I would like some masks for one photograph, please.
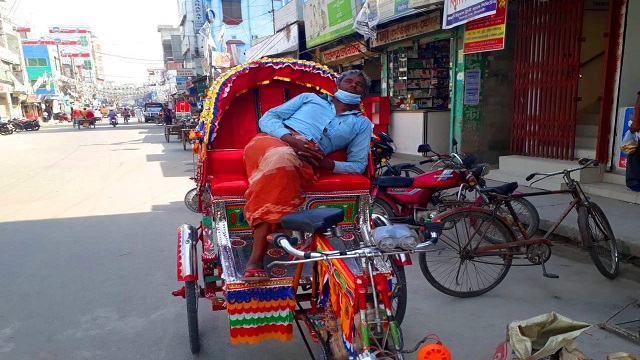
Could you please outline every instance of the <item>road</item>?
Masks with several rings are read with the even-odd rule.
[[[94,129],[73,129],[70,124],[45,126],[39,131],[0,137],[1,163],[0,176],[0,360],[149,359],[193,359],[189,351],[184,300],[172,297],[171,291],[180,287],[176,280],[176,227],[185,221],[197,225],[199,217],[185,208],[182,197],[192,186],[193,158],[176,140],[166,143],[159,126],[134,122],[113,128],[103,121]],[[408,347],[426,335],[435,332],[452,351],[454,359],[491,359],[496,345],[505,338],[505,327],[510,322],[554,311],[579,321],[595,323],[605,320],[633,297],[640,296],[640,270],[624,265],[622,277],[612,282],[600,276],[586,254],[558,245],[548,269],[561,275],[557,280],[542,278],[540,268],[513,268],[503,283],[491,292],[479,298],[463,299],[452,298],[438,292],[427,284],[416,265],[408,268],[409,306],[403,330]],[[200,302],[200,323],[203,351],[198,359],[308,359],[300,335],[291,343],[267,342],[260,345],[232,346],[229,341],[226,313],[212,313],[204,300]],[[580,348],[594,359],[604,359],[607,353],[625,351],[640,355],[640,346],[593,327],[579,338]]]

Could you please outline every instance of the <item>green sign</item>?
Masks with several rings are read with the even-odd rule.
[[[352,18],[351,2],[347,0],[335,0],[328,3],[328,8],[329,26],[334,26],[339,24],[347,19]]]

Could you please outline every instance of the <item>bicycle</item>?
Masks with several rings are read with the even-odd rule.
[[[598,166],[598,161],[587,159],[579,159],[580,167],[549,173],[533,173],[526,178],[528,182],[537,176],[543,176],[531,184],[553,176],[562,175],[567,190],[533,192],[525,194],[513,194],[517,187],[518,183],[510,183],[495,187],[490,187],[477,190],[490,198],[494,205],[493,210],[476,207],[457,208],[441,214],[436,219],[444,224],[437,251],[419,254],[419,261],[422,273],[430,284],[440,291],[448,295],[458,297],[469,297],[478,296],[495,288],[506,276],[511,266],[522,266],[541,265],[545,277],[558,279],[558,275],[547,273],[545,265],[551,255],[551,242],[549,238],[572,209],[576,208],[578,215],[578,225],[584,247],[589,253],[596,267],[603,276],[613,280],[619,273],[619,259],[618,250],[613,231],[604,213],[596,203],[590,201],[580,186],[579,182],[571,177],[571,173],[592,166]],[[549,195],[553,194],[570,194],[573,199],[565,211],[542,237],[529,237],[510,201],[526,197]],[[525,259],[530,263],[513,265],[512,260]],[[508,216],[500,211],[506,207]],[[518,235],[513,231],[514,227],[519,231]],[[460,238],[466,235],[467,240]]]

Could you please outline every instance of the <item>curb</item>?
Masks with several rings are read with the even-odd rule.
[[[631,257],[640,258],[640,245],[632,240],[616,237],[620,254],[624,257],[630,256]],[[571,240],[579,244],[583,243],[577,225],[576,226],[561,224],[554,233],[554,234]],[[553,226],[554,222],[552,221],[540,218],[539,230],[548,231]]]

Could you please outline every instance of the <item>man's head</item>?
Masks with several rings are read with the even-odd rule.
[[[361,70],[349,70],[340,74],[336,81],[337,85],[337,90],[342,90],[354,94],[362,96],[366,94],[371,84],[370,78]]]

